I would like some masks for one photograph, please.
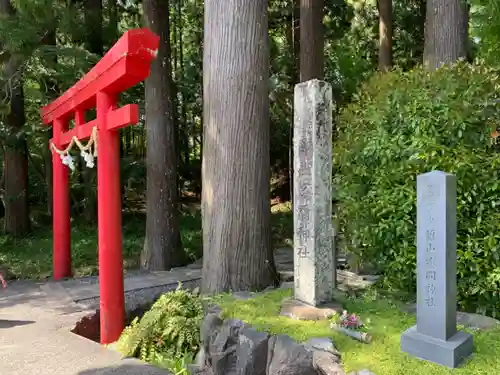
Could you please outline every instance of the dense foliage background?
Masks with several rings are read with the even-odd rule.
[[[480,63],[474,64],[459,63],[454,66],[442,68],[432,73],[418,67],[408,72],[397,71],[372,77],[362,88],[351,104],[344,109],[339,121],[340,136],[336,145],[335,162],[339,169],[336,178],[342,207],[339,211],[347,248],[358,253],[360,259],[373,262],[386,276],[384,283],[386,288],[414,292],[416,271],[415,227],[416,223],[416,175],[434,170],[446,171],[457,175],[458,249],[458,284],[460,305],[467,309],[479,308],[495,315],[499,310],[500,265],[498,249],[500,237],[497,230],[500,217],[498,210],[500,191],[499,175],[500,157],[498,146],[491,142],[491,132],[498,127],[500,110],[498,102],[500,79],[498,70]]]

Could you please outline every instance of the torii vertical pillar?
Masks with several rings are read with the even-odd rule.
[[[71,276],[71,238],[70,215],[69,169],[64,164],[57,153],[52,152],[53,170],[53,210],[52,214],[53,218],[53,279],[58,280]],[[55,119],[53,125],[53,137],[52,142],[56,147],[61,148],[60,134],[68,130],[68,122],[60,119]]]
[[[125,319],[124,298],[123,262],[122,255],[122,223],[120,177],[120,141],[118,129],[110,129],[107,118],[113,115],[112,111],[115,107],[116,99],[110,94],[101,92],[96,95],[99,148],[99,155],[97,160],[98,170],[97,176],[98,188],[98,216],[99,230],[98,235],[99,263],[100,285],[101,331],[101,337],[109,342],[108,338],[118,338],[122,332]],[[117,294],[118,290],[123,291]]]

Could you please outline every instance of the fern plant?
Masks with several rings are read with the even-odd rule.
[[[126,327],[117,343],[117,349],[124,357],[136,357],[147,362],[154,362],[160,357],[165,357],[166,353],[170,358],[179,358],[188,353],[195,353],[199,346],[199,329],[203,315],[203,307],[201,298],[196,291],[192,292],[181,288],[180,283],[178,288],[161,296],[153,305],[150,310],[145,313],[141,319],[135,318],[130,325]]]
[[[194,362],[195,357],[193,353],[186,352],[183,355],[174,357],[168,353],[164,354],[158,354],[157,357],[151,363],[157,366],[165,369],[169,371],[174,375],[190,375],[188,369],[188,365]]]

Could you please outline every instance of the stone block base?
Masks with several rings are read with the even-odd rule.
[[[471,335],[467,333],[459,331],[447,341],[440,340],[422,334],[417,332],[416,325],[403,333],[401,337],[401,350],[415,357],[442,365],[451,368],[456,368],[463,360],[471,355],[473,350],[473,339]]]

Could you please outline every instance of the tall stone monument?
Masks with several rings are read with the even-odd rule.
[[[326,82],[315,79],[295,85],[294,98],[294,135],[293,140],[294,162],[294,189],[293,200],[294,222],[294,287],[295,299],[308,305],[317,306],[330,301],[336,278],[336,268],[333,244],[332,209],[332,116],[333,106],[331,85]]]
[[[473,340],[471,335],[457,330],[456,323],[457,310],[456,285],[457,262],[456,247],[457,226],[456,211],[456,179],[454,175],[438,171],[434,171],[417,176],[417,324],[404,332],[401,338],[401,350],[414,356],[452,368],[457,367],[464,359],[472,354],[473,346]]]

